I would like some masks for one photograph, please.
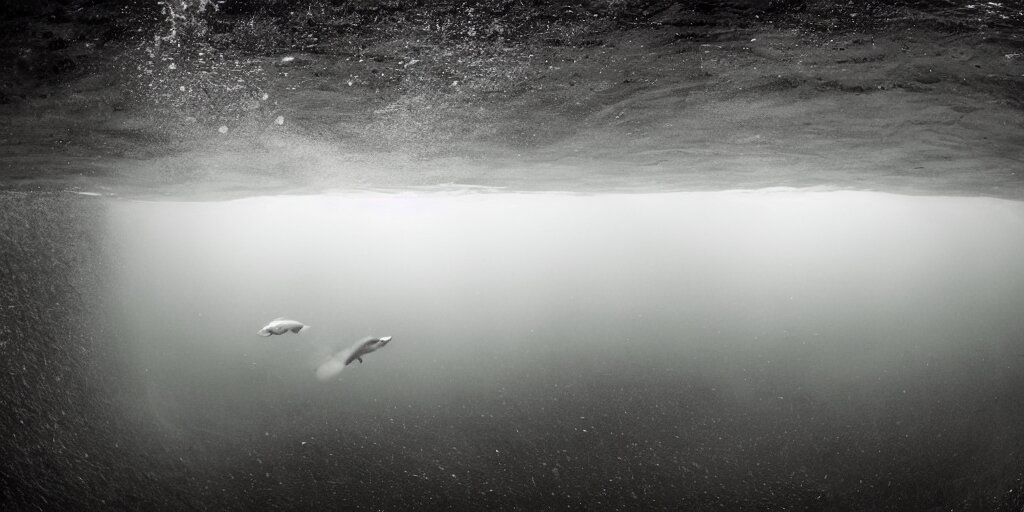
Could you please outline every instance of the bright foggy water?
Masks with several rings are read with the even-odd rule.
[[[260,197],[221,201],[145,201],[78,196],[34,200],[8,196],[4,224],[9,248],[45,244],[8,258],[8,298],[49,302],[8,325],[8,383],[24,421],[8,425],[27,477],[7,477],[8,485],[37,486],[54,502],[169,510],[376,509],[801,510],[1012,509],[1020,489],[1024,442],[1024,203],[986,198],[907,196],[872,192],[774,189],[754,191],[600,194],[432,191]],[[338,381],[318,383],[313,370],[331,350],[370,335],[395,337],[388,346],[345,369]],[[255,331],[281,315],[313,326],[302,333],[260,338]],[[61,321],[45,333],[51,345],[32,345],[34,319],[48,315]],[[92,294],[60,291],[79,272]],[[37,469],[33,445],[42,447],[48,469]]]
[[[1020,457],[1024,358],[1024,204],[987,198],[917,197],[878,193],[781,189],[760,191],[624,194],[406,192],[251,198],[221,202],[113,201],[108,208],[109,243],[116,258],[112,330],[125,338],[145,390],[138,404],[157,428],[151,433],[190,470],[224,487],[223,504],[245,503],[250,488],[272,503],[286,495],[304,505],[411,506],[424,499],[440,505],[545,508],[711,507],[742,508],[776,505],[915,503],[941,506],[945,487],[957,482],[975,492],[1003,492]],[[394,335],[393,343],[346,369],[337,382],[319,383],[312,371],[331,349],[369,336]],[[308,332],[261,339],[255,331],[279,315],[312,325]]]

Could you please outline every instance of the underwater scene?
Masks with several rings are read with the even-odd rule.
[[[584,0],[573,2],[514,0],[51,0],[11,0],[0,15],[0,511],[508,510],[515,511],[1023,511],[1024,497],[1024,2],[841,2],[821,0]]]

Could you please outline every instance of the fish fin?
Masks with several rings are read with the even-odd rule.
[[[363,361],[361,357],[359,357],[355,359],[360,363],[363,363]]]
[[[307,331],[312,327],[308,325],[304,325],[292,330],[295,333],[299,333]]]

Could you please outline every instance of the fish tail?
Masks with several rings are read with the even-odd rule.
[[[336,357],[332,357],[320,365],[315,371],[317,379],[321,382],[326,382],[338,379],[345,368],[344,360]]]

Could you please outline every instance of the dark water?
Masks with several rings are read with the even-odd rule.
[[[229,201],[137,201],[69,195],[4,195],[1,200],[2,263],[2,505],[15,510],[97,509],[254,510],[290,509],[645,510],[1021,510],[1024,478],[1024,203],[984,198],[920,197],[864,192],[778,189],[758,191],[628,194],[509,193],[490,191],[433,191],[252,198]],[[394,342],[325,384],[312,371],[331,348],[370,335],[393,335]],[[307,333],[261,338],[255,331],[277,316],[290,316],[313,326]]]

